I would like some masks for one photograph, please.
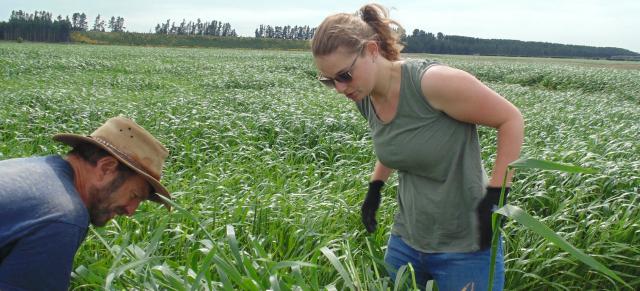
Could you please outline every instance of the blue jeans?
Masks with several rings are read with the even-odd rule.
[[[388,247],[385,256],[385,262],[388,266],[390,278],[395,281],[397,270],[402,266],[411,263],[415,273],[417,286],[423,291],[428,280],[435,280],[439,291],[459,291],[463,289],[468,290],[483,291],[487,290],[491,255],[491,249],[464,253],[424,253],[416,250],[409,246],[399,237],[395,235],[391,235],[388,243]],[[502,243],[500,239],[497,255],[493,290],[498,291],[503,290],[504,280],[504,261]]]

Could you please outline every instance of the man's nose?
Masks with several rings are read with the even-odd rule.
[[[135,199],[131,201],[127,204],[125,208],[126,214],[127,216],[131,216],[134,214],[138,207],[140,203],[141,202],[137,199]]]

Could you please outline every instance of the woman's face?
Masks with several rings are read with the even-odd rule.
[[[354,101],[361,101],[365,96],[369,95],[373,87],[374,75],[372,73],[373,63],[368,53],[360,54],[361,51],[355,52],[350,52],[342,48],[340,48],[328,55],[315,57],[315,63],[321,75],[321,81],[329,86],[335,87],[336,91],[341,94]]]

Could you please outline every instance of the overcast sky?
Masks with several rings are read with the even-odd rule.
[[[377,1],[390,9],[391,17],[399,22],[409,33],[416,28],[430,32],[484,38],[515,39],[526,41],[538,41],[581,45],[619,47],[640,53],[640,0],[521,0],[495,0],[487,1],[457,0],[441,1],[419,0],[401,1]],[[35,10],[44,10],[57,15],[70,16],[75,12],[83,12],[87,14],[90,27],[98,13],[104,18],[115,16],[124,16],[126,31],[151,32],[157,24],[170,19],[178,24],[184,18],[189,22],[200,18],[204,21],[216,20],[230,23],[240,36],[252,36],[256,28],[261,24],[276,26],[293,25],[308,25],[314,28],[328,15],[340,12],[354,12],[367,1],[340,1],[328,0],[306,3],[300,0],[269,1],[195,0],[92,0],[0,0],[0,20],[8,20],[12,10],[22,10],[31,13]]]

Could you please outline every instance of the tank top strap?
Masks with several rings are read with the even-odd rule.
[[[436,65],[440,65],[440,63],[434,61],[413,59],[407,59],[402,66],[402,76],[400,94],[400,101],[398,105],[398,110],[402,112],[409,113],[413,112],[421,116],[425,114],[433,114],[440,115],[442,112],[432,107],[427,101],[423,93],[422,92],[421,81],[424,74],[428,69]]]

